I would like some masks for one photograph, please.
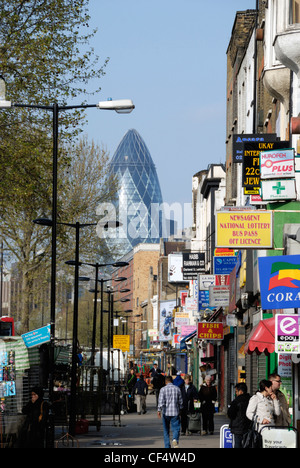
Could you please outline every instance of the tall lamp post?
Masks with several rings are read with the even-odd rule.
[[[95,273],[94,306],[93,333],[92,346],[92,360],[91,364],[94,365],[95,352],[96,332],[97,303],[98,287],[97,285],[99,281],[101,285],[100,291],[101,297],[100,296],[101,304],[100,329],[100,367],[103,368],[103,289],[104,283],[111,280],[111,278],[107,279],[98,279],[99,271],[100,267],[112,266],[116,268],[120,268],[123,267],[128,266],[128,262],[118,261],[120,262],[108,263],[104,264],[80,262],[80,265],[84,265],[89,266],[95,268]],[[116,279],[116,281],[122,281],[126,280],[122,277]]]
[[[19,108],[38,109],[52,112],[53,118],[53,165],[52,172],[53,176],[52,185],[52,218],[51,222],[52,230],[52,245],[51,268],[51,294],[50,317],[50,352],[49,375],[49,396],[50,406],[52,406],[53,400],[54,345],[55,337],[55,319],[56,297],[56,265],[57,217],[57,177],[58,155],[58,120],[59,112],[69,110],[91,108],[96,108],[104,110],[113,110],[119,113],[130,113],[135,107],[130,99],[101,101],[97,104],[86,104],[67,106],[62,106],[57,103],[49,106],[13,103],[10,101],[6,100],[6,87],[4,78],[0,74],[0,109],[7,109],[12,107]],[[51,433],[49,439],[50,448],[54,448],[54,424],[52,421],[51,426]],[[50,408],[50,418],[53,416]]]

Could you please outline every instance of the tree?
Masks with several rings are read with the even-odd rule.
[[[14,102],[26,104],[49,105],[55,102],[63,104],[86,93],[86,84],[93,79],[101,79],[108,60],[100,67],[98,58],[88,44],[96,31],[89,31],[88,0],[6,0],[0,6],[0,72],[7,82],[7,98]],[[6,249],[14,253],[23,279],[22,286],[23,307],[22,328],[24,332],[28,329],[30,308],[33,300],[34,284],[49,264],[49,232],[38,230],[31,221],[43,213],[51,213],[52,135],[52,113],[31,109],[15,108],[0,111],[0,211],[1,221],[0,232]],[[81,130],[81,125],[84,121],[84,111],[60,112],[59,123],[59,189],[64,192],[65,171],[72,163],[71,138],[75,138]],[[58,217],[62,219],[65,213],[64,204],[60,198]],[[36,255],[44,248],[44,255]],[[77,217],[82,214],[78,210]],[[93,92],[99,91],[98,86]]]

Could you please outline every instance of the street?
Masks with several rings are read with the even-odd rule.
[[[118,416],[113,422],[113,415],[108,415],[102,416],[102,426],[98,433],[95,427],[90,427],[89,432],[86,434],[76,436],[79,444],[79,448],[92,448],[113,449],[114,453],[120,449],[145,449],[158,450],[164,448],[163,437],[163,430],[162,421],[158,418],[155,405],[155,395],[148,395],[147,400],[147,412],[144,416],[136,413],[126,414],[121,416],[120,427]],[[220,429],[223,425],[228,423],[228,419],[225,415],[216,413],[215,418],[215,431],[214,435],[200,436],[199,432],[188,436],[180,436],[179,449],[220,448]],[[65,448],[67,447],[59,442],[58,448]]]

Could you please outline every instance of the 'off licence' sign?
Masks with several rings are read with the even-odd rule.
[[[300,354],[300,340],[299,317],[297,314],[292,315],[288,315],[278,314],[275,321],[275,352],[285,354]]]

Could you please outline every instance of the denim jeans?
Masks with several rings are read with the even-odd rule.
[[[170,416],[162,415],[163,422],[164,436],[164,442],[165,448],[171,448],[170,441],[170,427],[171,425],[172,435],[173,433],[172,440],[176,439],[175,440],[179,443],[180,428],[180,419],[179,415],[177,416]]]

